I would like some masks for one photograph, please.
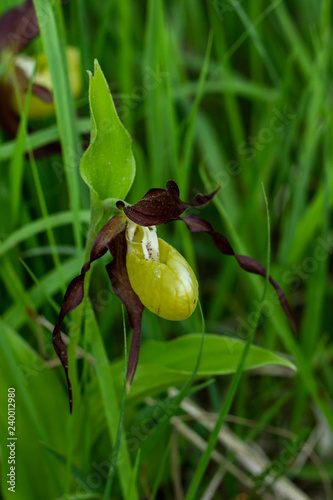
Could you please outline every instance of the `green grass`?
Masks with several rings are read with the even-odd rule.
[[[15,386],[17,398],[17,500],[138,498],[201,499],[208,490],[220,465],[214,462],[220,428],[226,425],[250,449],[261,448],[269,460],[256,479],[231,448],[222,451],[230,465],[241,468],[254,487],[245,486],[234,468],[226,471],[210,498],[235,498],[243,492],[260,499],[264,487],[273,494],[282,477],[288,495],[290,484],[309,498],[332,498],[330,454],[323,440],[310,440],[313,449],[299,468],[298,457],[312,431],[332,438],[333,281],[330,261],[333,251],[332,217],[333,194],[332,98],[332,2],[272,0],[268,2],[200,1],[99,2],[74,0],[58,8],[58,2],[34,0],[41,26],[41,35],[26,51],[31,55],[46,52],[53,84],[56,116],[40,121],[28,120],[26,104],[21,113],[21,125],[15,140],[0,128],[0,266],[1,296],[0,348],[0,476],[7,475],[7,388]],[[244,341],[243,357],[233,355],[234,374],[225,371],[212,351],[203,349],[202,367],[194,378],[202,325],[198,312],[184,322],[169,322],[144,311],[142,333],[142,356],[130,395],[124,395],[124,343],[121,304],[111,289],[104,267],[112,258],[106,256],[92,267],[86,288],[86,303],[67,317],[63,331],[70,333],[69,356],[75,403],[73,416],[69,416],[65,380],[52,347],[51,335],[67,284],[79,273],[92,241],[85,248],[90,218],[89,194],[79,172],[80,159],[89,141],[88,71],[92,71],[97,58],[110,88],[120,119],[131,136],[137,172],[126,201],[133,204],[151,187],[163,188],[168,178],[179,182],[182,199],[190,200],[198,192],[207,192],[222,184],[214,202],[194,213],[210,221],[215,230],[227,236],[236,252],[251,256],[265,264],[268,252],[271,273],[284,290],[295,316],[299,333],[295,339],[270,286],[262,300],[266,280],[243,272],[233,258],[219,254],[206,234],[189,234],[181,221],[158,228],[159,235],[181,251],[196,271],[205,326],[210,346],[215,334]],[[185,433],[176,437],[172,417],[184,417],[180,404],[184,395],[208,414],[217,414],[215,431],[208,432],[201,418],[183,418],[187,426],[209,444],[203,453]],[[297,368],[296,373],[286,366],[265,365],[245,372],[247,350],[251,343],[287,357]],[[65,44],[76,45],[81,52],[83,91],[76,101],[69,90],[69,69],[64,57]],[[62,150],[41,158],[32,151],[59,140]],[[267,221],[263,182],[269,208],[271,250],[267,252]],[[170,399],[166,388],[172,383],[182,390],[177,400]],[[6,500],[12,495],[2,480],[0,496]],[[256,313],[261,304],[264,312],[254,335]],[[168,342],[179,338],[186,349],[183,358],[177,343]],[[276,471],[271,486],[263,486],[272,470]],[[19,1],[5,1],[1,13]],[[106,178],[104,187],[112,186],[112,178]],[[224,357],[233,344],[226,341]],[[117,183],[121,181],[121,168],[117,167]],[[127,325],[127,336],[129,348],[131,331]],[[106,150],[112,157],[112,141]],[[211,359],[212,373],[205,370]],[[153,362],[165,353],[159,365]]]

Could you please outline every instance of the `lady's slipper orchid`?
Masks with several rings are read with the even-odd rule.
[[[0,61],[1,65],[0,84],[0,118],[5,128],[11,137],[15,137],[19,123],[20,110],[24,104],[29,84],[32,78],[32,88],[28,114],[29,119],[39,119],[54,115],[52,85],[45,55],[41,53],[36,59],[21,53],[39,33],[37,18],[32,0],[27,0],[24,4],[9,10],[4,14],[0,22]],[[80,52],[75,47],[67,47],[66,52],[68,63],[71,88],[74,97],[78,96],[82,88],[80,57]]]
[[[191,232],[206,232],[212,237],[216,247],[221,253],[234,256],[241,268],[249,272],[266,276],[266,270],[264,266],[252,258],[235,253],[226,237],[214,231],[211,225],[197,216],[180,216],[188,207],[199,207],[211,201],[218,189],[207,195],[197,195],[191,204],[180,201],[178,185],[173,181],[168,181],[165,189],[150,189],[140,201],[131,206],[121,201],[117,201],[117,207],[120,211],[109,220],[97,235],[92,246],[89,262],[85,263],[79,276],[73,279],[66,292],[58,320],[53,332],[53,343],[57,354],[65,370],[69,391],[70,409],[72,408],[72,398],[71,387],[68,375],[68,359],[66,349],[61,337],[61,327],[65,316],[82,302],[84,295],[84,278],[90,267],[92,262],[100,258],[109,250],[114,260],[106,266],[114,291],[125,305],[133,332],[127,371],[127,389],[129,389],[135,374],[139,353],[142,315],[144,307],[164,318],[172,320],[181,320],[190,316],[196,307],[198,296],[198,285],[194,274],[188,263],[175,249],[165,242],[157,238],[155,226],[167,223],[174,220],[183,220]],[[295,333],[297,331],[290,308],[280,287],[270,275],[269,280],[276,290],[282,307]]]

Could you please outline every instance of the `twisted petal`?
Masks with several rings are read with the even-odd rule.
[[[133,333],[129,356],[127,371],[127,393],[132,383],[135,373],[138,361],[140,345],[142,315],[144,307],[139,298],[132,288],[129,279],[126,266],[126,262],[127,244],[125,234],[126,233],[122,232],[110,242],[109,248],[114,260],[106,266],[114,292],[122,301],[126,308]]]
[[[17,83],[19,91],[23,94],[27,92],[29,87],[30,76],[18,65],[16,65],[15,70],[15,83]],[[48,103],[53,102],[53,96],[52,91],[45,86],[37,83],[33,83],[32,88],[32,95],[34,95],[44,102]]]
[[[15,68],[15,79],[18,85],[19,91],[22,93],[27,93],[29,86],[30,77],[18,64]],[[49,103],[53,101],[53,96],[51,91],[45,86],[37,83],[33,83],[32,88],[32,95],[34,95],[44,102]]]
[[[68,358],[66,348],[61,336],[61,329],[65,316],[79,305],[82,301],[84,297],[84,283],[85,275],[89,270],[92,262],[103,256],[107,252],[109,243],[120,233],[123,232],[126,226],[126,220],[123,214],[118,214],[111,218],[108,222],[101,230],[96,237],[93,244],[89,262],[85,263],[81,270],[81,274],[72,280],[67,289],[59,315],[58,320],[53,332],[53,342],[54,348],[64,368],[68,387],[69,397],[70,413],[72,410],[72,392],[71,385],[68,374]]]
[[[188,228],[192,232],[206,232],[213,238],[215,245],[222,254],[233,255],[236,259],[241,268],[248,272],[260,275],[266,277],[267,270],[262,264],[253,258],[235,253],[231,245],[226,237],[214,231],[211,225],[207,222],[196,216],[187,216],[179,218],[184,221]],[[290,307],[282,290],[278,283],[269,275],[269,281],[275,289],[278,295],[281,306],[286,315],[296,336],[296,326]]]
[[[117,207],[123,209],[128,218],[137,224],[144,226],[148,226],[164,224],[173,220],[177,220],[182,213],[189,207],[199,207],[211,201],[220,188],[218,188],[210,194],[204,195],[200,194],[196,195],[192,203],[183,202],[179,197],[179,189],[177,185],[174,181],[169,180],[166,184],[166,190],[157,188],[149,190],[143,198],[132,206],[124,206],[123,202],[118,202]]]

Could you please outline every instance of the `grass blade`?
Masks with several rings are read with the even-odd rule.
[[[5,240],[0,243],[0,257],[27,239],[35,235],[43,232],[50,228],[60,227],[66,225],[74,223],[74,214],[71,212],[59,212],[51,215],[46,219],[38,219],[29,223],[10,234]],[[90,212],[87,210],[83,210],[79,212],[78,221],[80,223],[84,223],[88,224],[90,220]]]
[[[267,219],[267,232],[268,236],[267,241],[267,263],[266,265],[267,271],[264,289],[261,301],[261,307],[256,312],[256,319],[250,333],[247,341],[244,347],[240,361],[235,374],[232,379],[229,389],[220,410],[217,422],[213,431],[209,437],[207,447],[205,451],[202,455],[199,463],[186,496],[186,500],[194,500],[210,459],[212,453],[217,443],[220,430],[230,409],[236,393],[242,374],[245,362],[251,345],[253,341],[258,322],[259,322],[262,306],[266,296],[268,281],[268,277],[270,273],[270,221],[268,208],[268,204],[265,192],[263,187],[264,196],[266,205]]]
[[[81,234],[79,220],[80,199],[78,159],[81,155],[79,140],[76,126],[73,100],[70,88],[67,61],[65,50],[65,43],[61,36],[59,25],[60,25],[61,7],[59,3],[52,2],[51,0],[34,0],[34,4],[40,28],[40,32],[50,71],[57,120],[64,161],[64,166],[69,192],[70,205],[73,212],[73,226],[76,245],[80,251],[82,248]]]
[[[119,425],[115,447],[114,453],[113,455],[114,459],[111,465],[104,494],[103,500],[107,500],[111,498],[112,484],[113,478],[116,470],[116,466],[118,459],[120,450],[124,419],[125,408],[126,390],[127,359],[127,341],[126,328],[124,307],[122,304],[122,317],[123,321],[124,341],[124,368],[123,389],[121,407]]]
[[[96,362],[96,370],[107,420],[109,434],[112,445],[116,449],[119,430],[119,423],[121,423],[121,413],[118,406],[118,395],[112,377],[106,352],[96,319],[90,305],[88,305],[86,319],[86,333],[92,345],[92,353]],[[123,458],[117,462],[117,469],[121,487],[123,494],[123,498],[130,500],[138,500],[139,497],[135,487],[133,488],[131,498],[128,498],[127,493],[131,484],[132,478],[132,468],[128,451],[123,435],[119,447],[119,452]]]

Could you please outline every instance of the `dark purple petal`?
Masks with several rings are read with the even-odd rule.
[[[68,374],[68,358],[66,348],[61,337],[61,329],[65,316],[83,302],[84,295],[84,283],[85,275],[89,270],[92,262],[103,256],[106,252],[110,243],[120,232],[124,232],[126,225],[126,220],[123,214],[117,214],[107,222],[95,238],[92,248],[89,261],[83,265],[80,275],[73,279],[69,285],[64,297],[62,306],[59,315],[58,320],[53,332],[53,344],[56,352],[64,368],[68,387],[70,411],[72,413],[72,392],[71,385]]]
[[[177,220],[182,213],[189,207],[199,207],[209,202],[215,195],[219,188],[207,195],[196,195],[192,203],[183,202],[179,197],[179,190],[177,184],[171,180],[166,183],[166,190],[157,188],[149,190],[143,198],[134,205],[125,207],[121,201],[117,208],[123,208],[124,212],[129,219],[142,226],[148,226],[164,224],[173,220]]]
[[[19,117],[15,113],[12,108],[11,103],[11,91],[7,84],[0,82],[0,121],[3,127],[11,138],[15,138],[16,136],[20,121]]]
[[[133,333],[129,356],[126,379],[128,390],[131,385],[134,377],[139,357],[141,330],[141,325],[142,315],[144,307],[139,298],[134,291],[131,286],[128,275],[126,265],[126,259],[127,245],[124,231],[111,241],[109,248],[114,260],[106,266],[107,271],[109,275],[114,292],[122,301],[126,308]]]
[[[32,89],[32,94],[34,95],[44,102],[49,103],[53,102],[53,96],[52,91],[51,91],[47,88],[41,85],[37,84],[33,84]]]
[[[147,199],[149,198],[158,196],[163,194],[164,192],[165,194],[165,190],[161,188],[152,188],[144,195],[142,199]]]
[[[212,237],[217,248],[222,254],[233,255],[236,259],[241,268],[248,272],[260,275],[266,278],[266,268],[259,262],[253,258],[241,255],[235,253],[226,237],[214,231],[211,225],[207,222],[196,216],[186,216],[179,219],[184,221],[191,232],[206,232]],[[269,281],[275,289],[278,295],[280,303],[288,319],[295,334],[297,334],[296,325],[290,307],[282,290],[276,281],[269,275]]]
[[[34,95],[44,102],[48,103],[53,102],[53,94],[49,89],[42,85],[38,84],[32,84],[32,94]],[[23,69],[16,65],[15,70],[15,78],[17,83],[19,87],[19,91],[24,94],[28,91],[30,81]]]
[[[8,10],[3,16],[0,22],[0,52],[5,48],[9,48],[12,52],[17,53],[21,52],[35,37],[39,35],[39,28],[33,2],[32,0],[28,0],[20,6]],[[60,0],[62,4],[67,3],[68,0]]]
[[[220,188],[220,184],[214,191],[205,195],[203,194],[197,194],[194,199],[190,206],[195,207],[199,207],[208,203],[209,203],[218,192]]]
[[[61,336],[61,327],[66,315],[75,308],[82,302],[84,295],[84,278],[86,273],[90,266],[89,265],[87,270],[83,269],[88,263],[82,268],[81,275],[73,279],[66,292],[56,326],[55,326],[52,339],[54,348],[64,368],[68,387],[69,400],[70,412],[72,412],[72,391],[71,384],[68,373],[68,357],[66,348]]]
[[[27,0],[25,3],[17,7],[11,9],[4,14],[1,20],[0,27],[0,51],[6,47],[10,48],[14,53],[20,53],[39,33],[39,29],[35,11],[32,0]]]
[[[110,242],[120,233],[124,231],[127,223],[126,218],[121,214],[116,214],[106,223],[96,237],[92,246],[91,254],[90,258],[90,262],[99,258],[105,254],[109,247]]]

